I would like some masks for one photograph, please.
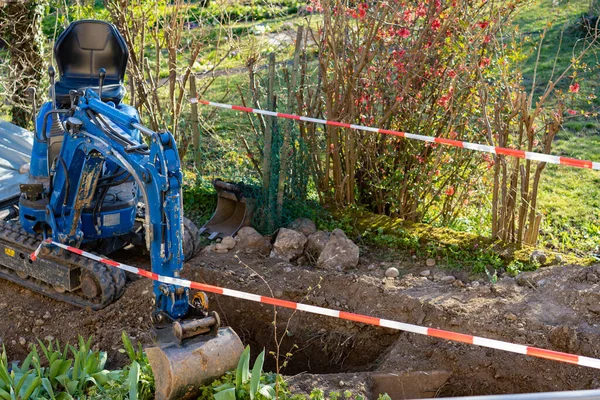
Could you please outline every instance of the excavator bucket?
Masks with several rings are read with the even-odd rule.
[[[241,228],[250,225],[252,219],[253,209],[253,199],[245,194],[240,186],[217,179],[213,184],[216,190],[218,197],[216,210],[211,218],[200,230],[200,234],[208,234],[210,241],[218,237],[233,236]]]
[[[194,399],[198,397],[198,392],[201,385],[209,383],[227,372],[236,368],[243,351],[243,344],[235,332],[230,327],[217,329],[216,334],[195,336],[182,344],[172,343],[146,348],[146,353],[152,368],[155,379],[155,395],[157,400],[186,399]]]

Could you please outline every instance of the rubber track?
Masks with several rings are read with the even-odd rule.
[[[50,285],[38,279],[30,277],[25,279],[19,277],[13,269],[0,265],[0,277],[11,281],[29,289],[54,299],[81,307],[89,307],[93,310],[98,310],[107,306],[116,300],[124,293],[126,278],[122,271],[78,255],[64,251],[58,256],[54,254],[39,256],[58,263],[74,265],[80,267],[82,271],[82,275],[89,274],[98,282],[102,293],[94,299],[87,299],[79,289],[71,292],[59,293]],[[0,240],[10,246],[25,247],[30,253],[36,250],[43,239],[40,235],[32,235],[23,229],[17,220],[0,221]]]

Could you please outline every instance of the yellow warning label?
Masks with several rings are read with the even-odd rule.
[[[8,247],[5,247],[5,254],[11,257],[14,257],[15,255],[15,250]]]

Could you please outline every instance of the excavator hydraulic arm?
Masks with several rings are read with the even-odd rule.
[[[54,241],[79,247],[84,237],[81,227],[81,210],[91,207],[103,169],[116,166],[130,175],[146,208],[144,223],[146,245],[150,253],[152,272],[165,277],[179,277],[184,261],[183,238],[182,172],[175,139],[170,132],[155,132],[139,124],[136,118],[126,114],[109,104],[102,102],[93,89],[73,94],[73,105],[65,120],[66,128],[59,157],[64,163],[64,167],[55,169],[52,181],[52,194],[47,206],[46,221]],[[155,374],[157,386],[157,398],[174,399],[192,395],[199,385],[235,367],[243,349],[241,341],[231,328],[219,328],[219,318],[215,313],[209,314],[206,308],[193,306],[190,301],[190,289],[154,280],[155,311],[152,316],[155,333],[156,345],[146,350]],[[132,140],[135,130],[141,132],[149,144]],[[46,253],[60,251],[48,243],[44,243]],[[54,218],[63,214],[65,218]]]

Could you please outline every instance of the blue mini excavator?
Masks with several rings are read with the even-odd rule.
[[[0,277],[59,300],[95,310],[100,309],[117,300],[125,290],[125,275],[122,270],[62,250],[48,240],[108,255],[126,246],[145,246],[149,252],[153,272],[166,277],[178,277],[184,261],[199,250],[198,229],[183,216],[181,167],[174,137],[168,132],[155,132],[141,125],[136,109],[122,102],[125,92],[123,81],[129,52],[122,37],[113,25],[101,21],[85,20],[72,23],[57,39],[54,48],[59,77],[55,82],[55,70],[50,68],[50,101],[42,105],[36,117],[29,176],[20,186],[17,215],[0,222]],[[157,399],[191,398],[197,386],[235,367],[244,347],[231,328],[220,328],[218,314],[209,312],[204,293],[191,294],[189,289],[154,281],[155,308],[152,317],[155,345],[146,349],[156,379]],[[28,257],[42,243],[38,259],[33,260]]]

